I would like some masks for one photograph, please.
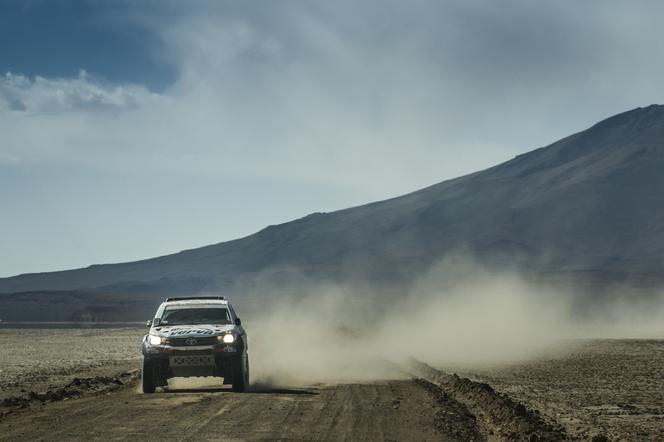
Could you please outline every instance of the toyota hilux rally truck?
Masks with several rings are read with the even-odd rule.
[[[143,358],[141,376],[142,392],[154,394],[156,387],[167,386],[167,379],[174,377],[200,377],[215,376],[224,378],[224,384],[231,384],[234,391],[243,392],[249,387],[249,369],[247,335],[231,304],[222,297],[169,298],[159,306],[153,320],[146,322],[149,329],[142,342],[142,352]]]

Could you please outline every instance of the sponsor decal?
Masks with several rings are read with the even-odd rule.
[[[171,336],[176,336],[193,334],[202,335],[210,335],[214,334],[214,331],[209,329],[177,329],[175,330],[171,330],[170,335]]]

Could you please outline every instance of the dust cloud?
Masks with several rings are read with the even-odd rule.
[[[304,279],[290,288],[292,296],[264,296],[259,306],[244,318],[249,335],[252,384],[259,387],[284,387],[400,378],[409,376],[408,367],[413,358],[438,367],[474,367],[516,363],[572,349],[579,338],[632,337],[664,332],[664,328],[658,319],[663,312],[661,298],[637,306],[627,301],[614,302],[582,316],[576,314],[572,295],[527,281],[514,272],[489,271],[474,264],[446,261],[421,278],[401,297],[382,297],[381,293],[357,294],[349,287],[313,284]]]

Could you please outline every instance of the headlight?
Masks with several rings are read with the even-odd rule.
[[[164,340],[164,338],[160,336],[152,335],[149,336],[149,341],[150,345],[159,345],[163,344]]]
[[[235,340],[233,334],[228,333],[230,334],[226,334],[222,337],[218,337],[219,340],[225,342],[223,343],[229,344],[233,343]]]

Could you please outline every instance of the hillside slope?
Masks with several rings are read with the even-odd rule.
[[[653,105],[632,110],[607,119],[584,131],[486,170],[441,183],[397,198],[325,214],[314,214],[282,225],[272,226],[245,238],[136,262],[95,266],[69,271],[21,275],[0,280],[0,293],[51,290],[95,289],[108,292],[139,293],[196,292],[211,290],[242,291],[245,283],[260,275],[279,281],[287,278],[294,272],[316,279],[374,284],[406,284],[416,275],[447,254],[462,251],[486,262],[513,264],[532,272],[599,272],[625,274],[661,275],[664,263],[664,106]]]

